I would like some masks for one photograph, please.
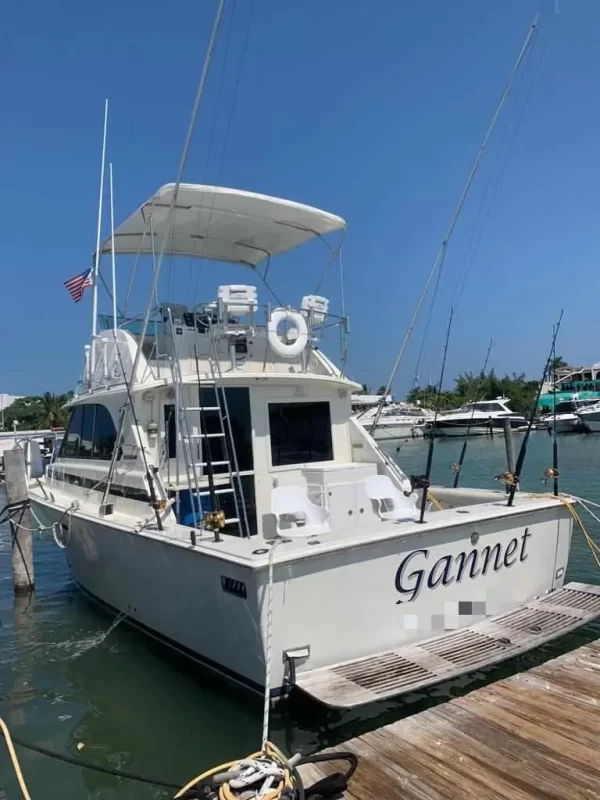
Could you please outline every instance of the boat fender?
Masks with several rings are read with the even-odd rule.
[[[307,346],[308,340],[308,331],[306,323],[301,314],[289,309],[280,308],[274,310],[271,314],[268,324],[268,341],[271,348],[275,353],[284,358],[293,358],[301,354]],[[295,340],[286,341],[280,338],[278,331],[278,327],[283,321],[294,328],[297,334]]]

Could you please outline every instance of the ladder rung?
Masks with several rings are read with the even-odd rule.
[[[197,462],[193,464],[188,464],[188,467],[201,467],[208,466],[208,462]],[[222,461],[212,461],[212,466],[230,465],[229,464],[230,462],[226,460]]]
[[[225,520],[225,524],[235,523],[239,523],[240,522],[239,518],[226,518]]]
[[[212,411],[219,411],[221,407],[217,406],[213,406],[215,407],[186,407],[182,410],[187,411],[193,412]]]
[[[231,487],[227,488],[221,489],[214,489],[214,494],[222,494],[231,493],[235,490]],[[209,491],[202,491],[197,494],[197,496],[204,497],[213,494]]]
[[[211,438],[221,438],[225,436],[224,431],[219,433],[210,433],[206,434],[202,433],[196,434],[191,434],[188,436],[183,436],[184,441],[189,441],[190,439]]]

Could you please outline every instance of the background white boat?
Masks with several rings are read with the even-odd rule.
[[[440,413],[435,422],[427,423],[425,427],[428,433],[432,433],[437,436],[456,436],[501,434],[504,429],[504,419],[508,418],[512,429],[517,430],[524,427],[527,423],[525,417],[512,411],[508,406],[509,398],[499,397],[494,400],[479,401],[465,404],[455,411]]]

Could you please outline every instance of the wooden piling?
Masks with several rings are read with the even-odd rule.
[[[9,509],[15,508],[9,512],[15,521],[10,523],[12,536],[12,563],[13,587],[15,594],[34,591],[34,581],[32,519],[29,505],[17,506],[21,503],[25,504],[28,499],[28,492],[24,451],[18,447],[9,450],[5,451],[4,456],[6,491],[7,502]]]

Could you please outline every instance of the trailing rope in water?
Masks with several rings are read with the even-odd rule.
[[[0,729],[4,737],[11,760],[14,771],[24,800],[31,800],[20,766],[16,752],[14,747],[9,729],[0,716]]]

